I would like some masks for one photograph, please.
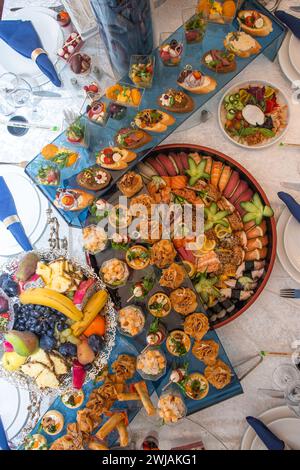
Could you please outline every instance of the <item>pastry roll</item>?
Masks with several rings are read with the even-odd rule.
[[[117,396],[118,401],[139,401],[140,399],[138,393],[132,392],[120,392],[122,393],[118,393]]]
[[[119,423],[121,423],[124,419],[124,413],[114,413],[108,420],[99,430],[95,435],[98,439],[103,440],[117,427]]]
[[[136,383],[135,382],[134,386],[141,400],[146,411],[149,416],[152,416],[156,414],[156,410],[150,398],[147,387],[146,383],[143,381],[140,382]]]
[[[128,431],[127,427],[124,421],[121,421],[117,426],[118,434],[119,432],[119,437],[120,447],[125,447],[127,446],[129,442]]]

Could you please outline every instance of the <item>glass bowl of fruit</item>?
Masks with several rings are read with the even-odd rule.
[[[155,57],[151,55],[132,55],[130,61],[129,76],[133,83],[138,86],[144,88],[151,88],[153,82],[155,62]]]
[[[179,65],[182,59],[183,55],[183,43],[182,38],[177,36],[175,37],[172,33],[168,32],[163,32],[160,36],[159,56],[164,66],[170,66],[170,67]]]

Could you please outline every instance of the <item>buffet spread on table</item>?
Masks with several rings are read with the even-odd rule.
[[[228,357],[216,330],[233,321],[252,306],[265,288],[275,263],[277,240],[274,212],[263,188],[247,169],[230,156],[199,144],[160,144],[221,91],[217,110],[220,133],[234,145],[252,152],[278,144],[282,140],[290,122],[290,105],[285,93],[270,80],[230,81],[262,54],[274,59],[285,37],[287,27],[256,0],[214,2],[202,0],[192,10],[183,12],[183,24],[175,32],[162,34],[157,48],[150,54],[131,55],[127,74],[103,89],[95,79],[84,84],[84,102],[81,111],[58,137],[41,148],[40,153],[26,165],[25,172],[68,226],[81,229],[86,263],[58,248],[31,249],[8,260],[1,268],[0,285],[1,377],[35,395],[51,399],[52,404],[46,413],[31,420],[31,428],[22,433],[17,445],[26,450],[107,450],[117,446],[128,449],[132,422],[139,413],[156,426],[176,426],[195,413],[243,393],[241,379]],[[85,75],[91,70],[91,56],[81,51],[82,40],[78,32],[67,33],[62,46],[55,52],[76,74]],[[162,206],[189,206],[192,222],[160,216],[154,220],[153,211]],[[11,185],[4,182],[2,187],[7,203],[0,211],[2,221],[18,213],[10,197]],[[203,210],[203,231],[195,234],[197,212],[200,206]],[[15,218],[9,229],[16,223],[21,246],[27,235]],[[280,195],[294,215],[296,201]],[[143,449],[154,448],[154,439],[143,442]],[[47,62],[38,66],[49,74],[52,70]],[[60,13],[60,23],[66,20]]]

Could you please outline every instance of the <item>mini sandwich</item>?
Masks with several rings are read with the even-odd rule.
[[[158,132],[166,132],[167,128],[175,123],[175,118],[172,116],[162,111],[155,109],[146,109],[139,112],[134,119],[136,126],[142,129],[147,131]]]
[[[239,32],[231,32],[227,34],[224,41],[224,45],[227,50],[242,58],[246,58],[258,53],[261,49],[261,45],[251,36],[243,31]]]
[[[128,168],[128,163],[134,161],[136,157],[136,153],[132,152],[128,150],[117,147],[108,147],[98,152],[96,156],[96,163],[102,167],[112,170],[119,170]]]
[[[175,89],[169,89],[161,95],[157,101],[160,106],[172,112],[179,113],[184,113],[191,112],[194,108],[194,103],[193,99],[182,91],[179,91]]]
[[[237,17],[239,23],[242,30],[249,34],[253,36],[258,36],[263,37],[269,35],[273,31],[272,22],[268,17],[255,10],[240,10]]]
[[[193,70],[185,68],[180,74],[177,80],[177,84],[186,90],[190,91],[191,93],[200,94],[206,94],[212,92],[216,88],[217,84],[216,80],[211,77],[204,75],[198,70]]]

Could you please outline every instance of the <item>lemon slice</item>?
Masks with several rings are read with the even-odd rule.
[[[267,98],[271,97],[273,94],[275,90],[272,87],[266,86],[265,89],[264,97]]]
[[[190,278],[194,276],[195,272],[195,266],[190,261],[184,260],[182,262],[187,273]]]

